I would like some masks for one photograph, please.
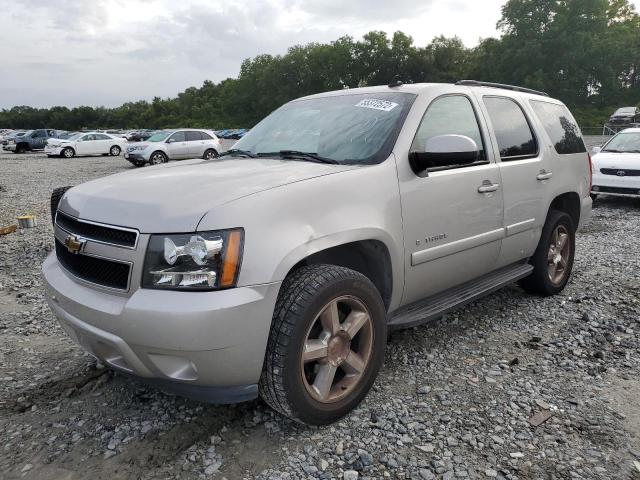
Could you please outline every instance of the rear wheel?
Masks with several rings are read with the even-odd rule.
[[[75,152],[72,147],[67,147],[61,152],[61,156],[65,158],[71,158],[75,156]]]
[[[217,157],[218,156],[218,152],[216,150],[212,149],[207,149],[204,153],[203,158],[209,160]]]
[[[261,397],[275,410],[301,423],[324,425],[335,421],[348,413],[358,405],[370,389],[383,363],[386,338],[386,311],[379,293],[369,279],[351,269],[330,265],[314,265],[299,269],[285,279],[276,306],[265,358],[264,368],[259,385]]]
[[[162,152],[158,151],[156,151],[150,156],[149,163],[152,165],[157,165],[162,163],[166,163],[168,160],[167,156]]]
[[[109,155],[114,156],[119,156],[121,152],[121,148],[119,146],[115,145],[110,148]]]
[[[575,249],[575,228],[569,215],[561,211],[551,210],[542,231],[540,242],[530,262],[534,269],[531,275],[522,280],[520,284],[526,291],[547,296],[557,294],[564,289],[570,277],[574,261]]]

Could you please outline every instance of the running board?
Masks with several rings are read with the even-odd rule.
[[[423,300],[416,302],[393,313],[388,320],[389,329],[407,328],[425,323],[440,317],[450,311],[471,302],[528,276],[534,268],[528,264],[516,264],[496,271],[484,276]]]

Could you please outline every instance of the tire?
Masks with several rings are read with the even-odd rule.
[[[570,277],[574,261],[575,251],[575,227],[571,218],[568,214],[555,210],[551,210],[544,225],[538,246],[529,263],[534,267],[532,274],[520,281],[520,284],[527,292],[547,296],[558,294],[564,289]],[[558,252],[558,242],[561,237],[557,237],[556,233],[567,236],[563,248]],[[555,264],[555,274],[552,274],[553,270]]]
[[[119,156],[121,152],[121,148],[119,146],[115,145],[110,148],[109,153],[110,156]]]
[[[75,152],[73,148],[69,147],[67,147],[61,151],[61,157],[66,158],[72,158],[75,156]]]
[[[203,159],[210,160],[219,156],[218,152],[214,149],[208,149],[204,152],[203,157]]]
[[[320,425],[330,424],[347,414],[359,404],[371,388],[383,363],[387,329],[385,308],[379,292],[369,279],[357,272],[343,267],[328,265],[313,265],[300,268],[288,276],[283,283],[277,300],[266,352],[263,370],[259,384],[260,395],[267,404],[283,415],[303,424]],[[315,340],[315,345],[324,346],[325,355],[313,356],[314,360],[303,360],[302,354]],[[329,337],[326,324],[337,334]],[[349,334],[348,324],[352,326],[353,335]],[[331,322],[326,318],[337,318],[338,322]],[[321,378],[330,378],[329,382],[321,382]],[[316,389],[316,384],[329,387]],[[332,310],[337,316],[328,315]]]
[[[55,217],[58,207],[60,201],[63,196],[66,192],[68,190],[73,187],[69,186],[55,188],[52,192],[50,200],[50,209],[51,213],[52,223],[55,223]]]
[[[22,154],[26,152],[26,148],[25,145],[21,144],[18,144],[15,152],[18,154]]]
[[[146,163],[142,161],[133,161],[131,163],[137,168],[145,167]]]
[[[149,159],[149,164],[152,165],[157,165],[163,163],[167,163],[168,160],[167,155],[160,151],[157,151],[152,153]]]

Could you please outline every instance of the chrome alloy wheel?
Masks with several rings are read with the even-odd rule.
[[[323,307],[308,329],[301,357],[301,370],[306,391],[315,400],[322,403],[331,403],[339,401],[351,393],[357,386],[366,370],[372,355],[374,332],[371,316],[364,304],[353,296],[343,296],[333,299]]]
[[[564,225],[558,225],[553,232],[547,256],[548,270],[549,278],[553,284],[558,285],[562,283],[566,274],[571,252],[570,233]]]
[[[155,153],[151,156],[149,164],[154,165],[158,165],[165,162],[165,157],[160,153]]]

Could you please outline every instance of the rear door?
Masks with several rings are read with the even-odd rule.
[[[549,186],[553,181],[554,173],[549,161],[549,156],[545,155],[539,138],[534,129],[530,107],[518,97],[512,97],[485,94],[478,97],[491,127],[491,138],[494,146],[503,184],[505,237],[502,244],[498,267],[509,265],[533,254],[537,245],[546,217],[547,201]]]
[[[168,155],[171,160],[188,158],[189,154],[189,148],[188,144],[186,140],[186,133],[182,130],[171,135],[167,140],[167,147]]]
[[[111,146],[116,143],[111,137],[105,134],[95,134],[96,140],[95,142],[96,154],[104,154],[108,153]]]
[[[204,153],[205,147],[201,132],[197,131],[186,131],[186,138],[188,145],[188,149],[190,158],[197,158],[202,157]]]
[[[460,164],[452,151],[450,164],[444,164],[420,174],[409,172],[404,167],[399,174],[405,241],[406,263],[406,279],[403,303],[408,304],[486,274],[495,268],[503,235],[503,203],[499,168],[493,158],[485,127],[478,112],[477,101],[464,93],[439,96],[429,104],[416,132],[410,152],[418,152],[428,140],[441,135],[463,135],[475,141],[479,150],[478,160],[472,164]],[[397,159],[400,164],[408,159]]]

